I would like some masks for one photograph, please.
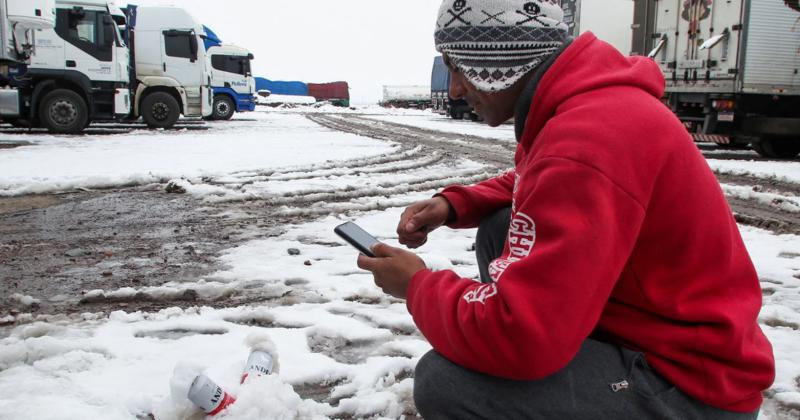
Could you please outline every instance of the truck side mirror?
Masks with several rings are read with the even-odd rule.
[[[191,62],[193,62],[197,61],[198,57],[198,41],[196,36],[192,33],[189,38],[190,40],[190,48],[192,59],[191,57]]]

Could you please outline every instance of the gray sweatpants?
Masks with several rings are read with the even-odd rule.
[[[686,395],[649,367],[643,354],[587,338],[577,355],[564,369],[544,379],[536,381],[514,381],[490,376],[460,367],[433,351],[425,355],[418,364],[415,372],[414,399],[419,413],[426,419],[557,419],[561,420],[598,419],[755,420],[758,413],[734,413],[711,407]],[[476,248],[482,279],[489,279],[485,269],[491,261],[501,255],[510,217],[510,209],[505,209],[486,219],[478,232]]]

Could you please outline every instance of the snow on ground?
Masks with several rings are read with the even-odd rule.
[[[780,180],[785,180],[797,183],[800,183],[800,161],[753,161],[731,160],[721,160],[709,159],[707,163],[716,171],[722,173],[728,173],[738,175],[753,175],[758,177],[773,178]]]
[[[257,240],[226,252],[222,259],[230,268],[208,278],[220,284],[234,284],[234,294],[254,289],[282,289],[286,300],[266,301],[263,305],[224,309],[198,308],[185,310],[169,309],[153,314],[115,312],[105,319],[86,314],[80,322],[33,323],[15,328],[0,346],[0,418],[45,418],[74,419],[90,418],[123,419],[154,412],[157,419],[183,418],[192,412],[180,391],[174,395],[169,386],[175,370],[191,368],[204,372],[235,396],[245,395],[226,418],[280,418],[353,415],[357,417],[383,416],[395,419],[408,411],[413,383],[408,377],[418,359],[430,348],[416,330],[403,302],[386,296],[374,285],[370,275],[355,268],[356,251],[340,242],[331,231],[348,218],[330,217],[311,223],[291,227],[278,239]],[[778,236],[749,227],[741,230],[758,269],[765,295],[760,321],[776,352],[778,375],[760,419],[779,419],[777,401],[788,405],[800,400],[797,380],[800,376],[800,295],[800,243],[795,236]],[[475,231],[455,231],[444,229],[435,232],[420,254],[435,269],[451,268],[467,278],[478,276],[471,247]],[[281,370],[277,377],[242,386],[238,383],[249,350],[246,340],[253,333],[265,334],[276,343]],[[385,242],[396,245],[394,229],[402,209],[396,208],[383,212],[362,213],[353,220]],[[297,393],[322,388],[322,402],[302,401]],[[290,255],[289,248],[300,251],[299,255]],[[428,197],[427,192],[411,198]]]
[[[0,155],[0,196],[72,190],[77,187],[94,188],[162,182],[172,178],[214,176],[237,171],[261,169],[288,164],[298,165],[380,154],[392,149],[387,143],[336,132],[322,128],[298,114],[257,112],[248,114],[238,121],[209,124],[212,129],[169,132],[154,132],[146,130],[137,130],[127,134],[71,136],[4,134],[5,139],[25,141],[33,144],[3,151]]]
[[[370,275],[356,268],[356,251],[334,236],[333,227],[351,219],[387,243],[397,245],[395,229],[403,204],[427,197],[440,187],[425,183],[435,170],[458,174],[463,181],[482,170],[480,165],[462,161],[455,168],[421,160],[413,150],[319,129],[297,114],[258,112],[206,132],[135,133],[111,137],[24,136],[33,146],[0,152],[0,182],[5,195],[40,188],[56,189],[132,182],[135,176],[153,177],[148,182],[180,176],[191,191],[207,198],[214,195],[199,190],[205,187],[228,195],[246,185],[244,193],[270,197],[298,191],[310,201],[324,198],[324,191],[367,193],[366,199],[344,204],[350,216],[328,216],[306,224],[287,226],[279,237],[251,241],[223,253],[220,260],[227,268],[197,281],[143,289],[97,290],[94,295],[129,296],[140,292],[166,298],[190,287],[206,298],[225,298],[241,295],[261,295],[262,303],[226,309],[209,308],[168,309],[155,313],[124,313],[36,319],[28,314],[4,318],[2,322],[20,321],[22,325],[4,331],[0,339],[0,419],[134,419],[153,414],[157,420],[203,418],[185,399],[187,379],[202,371],[239,399],[222,418],[237,419],[281,418],[378,417],[398,418],[411,411],[413,382],[410,376],[418,359],[431,348],[416,329],[402,301],[385,296],[373,283]],[[761,420],[792,418],[786,407],[800,408],[800,242],[796,236],[780,236],[743,226],[742,233],[762,281],[764,304],[759,321],[774,347],[778,372],[761,414]],[[472,250],[475,230],[458,231],[439,229],[419,254],[433,269],[453,269],[464,277],[478,277]],[[275,342],[281,370],[277,374],[238,384],[253,339],[265,336]],[[403,170],[404,160],[432,169],[412,178],[390,174]],[[62,156],[91,157],[92,165],[74,163]],[[217,184],[191,183],[204,174],[210,174]],[[334,157],[358,164],[341,166],[325,161]],[[13,299],[33,304],[35,297],[19,295]],[[793,172],[777,165],[764,173]],[[388,210],[369,211],[377,200]],[[404,184],[418,184],[418,188],[399,189]]]
[[[155,314],[117,312],[99,320],[88,314],[79,322],[35,323],[16,328],[0,345],[0,418],[53,418],[74,419],[96,418],[125,419],[153,412],[158,419],[179,418],[187,414],[184,394],[171,395],[170,382],[174,370],[196,365],[233,395],[258,393],[261,398],[242,399],[229,418],[277,418],[275,410],[289,419],[298,413],[335,416],[347,413],[359,417],[378,415],[395,418],[410,410],[412,381],[409,377],[416,362],[430,347],[417,332],[403,302],[385,296],[373,283],[370,275],[355,268],[357,252],[337,239],[332,228],[348,219],[331,217],[312,223],[292,227],[278,239],[255,241],[225,253],[222,260],[232,268],[211,276],[220,283],[238,283],[240,288],[268,286],[292,290],[294,306],[277,306],[268,302],[261,306],[218,310],[207,308],[185,310],[171,309]],[[276,343],[280,365],[280,382],[294,385],[297,389],[325,387],[338,405],[308,401],[298,408],[300,398],[291,390],[283,390],[281,401],[269,397],[276,391],[275,380],[240,386],[238,382],[249,350],[245,342],[249,334],[264,332]],[[470,250],[474,232],[444,230],[436,233],[422,255],[432,267],[452,268],[451,257],[458,264],[457,271],[466,276],[478,276]],[[355,220],[387,243],[396,244],[394,229],[400,208],[361,215]],[[286,250],[296,248],[301,254],[292,256]]]

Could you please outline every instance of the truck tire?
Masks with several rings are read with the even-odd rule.
[[[770,136],[762,138],[759,142],[753,142],[753,149],[760,155],[764,157],[779,159],[793,159],[800,155],[800,139],[793,139],[791,138]]]
[[[214,98],[213,108],[212,119],[217,120],[230,120],[233,116],[235,112],[235,105],[228,95],[216,95]]]
[[[180,115],[180,107],[177,100],[171,95],[165,92],[155,92],[148,95],[142,100],[141,113],[146,124],[151,128],[161,128],[165,129],[172,128],[177,121]]]
[[[42,100],[39,109],[39,118],[41,126],[54,133],[69,134],[77,134],[82,132],[86,126],[89,120],[88,107],[84,99],[74,91],[66,89],[56,89],[46,94]]]

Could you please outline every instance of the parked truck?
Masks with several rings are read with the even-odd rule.
[[[204,47],[205,32],[202,25],[184,9],[175,7],[144,7],[131,5],[126,10],[128,21],[127,36],[131,51],[132,74],[131,89],[133,96],[132,117],[142,117],[150,128],[172,128],[182,113],[186,117],[208,117],[212,114],[213,99],[211,83],[211,63]]]
[[[434,112],[448,115],[454,119],[468,119],[477,120],[478,116],[473,111],[471,106],[464,99],[454,99],[449,96],[450,73],[441,56],[434,57],[431,79],[431,101]]]
[[[213,113],[207,118],[219,120],[228,120],[232,118],[235,112],[250,112],[255,110],[256,102],[255,80],[252,75],[251,66],[251,60],[255,57],[247,49],[233,45],[224,44],[216,46],[212,46],[208,50],[212,66]]]
[[[42,127],[56,133],[79,133],[94,120],[120,120],[130,113],[129,81],[128,76],[129,53],[119,30],[119,25],[125,25],[125,15],[114,3],[103,0],[57,0],[56,5],[56,23],[54,28],[41,29],[37,31],[35,53],[31,55],[29,65],[11,80],[11,86],[18,90],[20,95],[19,116],[7,119],[15,126]]]
[[[800,6],[795,0],[732,0],[722,1],[700,0],[635,0],[632,53],[650,56],[659,64],[667,82],[664,100],[684,123],[697,141],[711,141],[724,145],[740,146],[749,144],[764,157],[789,159],[797,157],[800,152]]]
[[[479,118],[473,111],[471,107],[462,99],[454,100],[449,95],[449,91],[450,77],[449,72],[443,61],[442,57],[435,57],[433,62],[431,80],[431,89],[430,93],[432,106],[435,112],[448,115],[454,119],[465,119],[478,120]],[[581,0],[555,0],[561,6],[564,13],[564,21],[568,27],[568,31],[571,36],[577,36],[580,32]]]
[[[224,120],[230,120],[236,112],[250,112],[255,110],[256,102],[256,83],[251,71],[251,62],[254,58],[253,54],[245,48],[229,44],[224,44],[220,38],[209,27],[204,26],[206,36],[204,40],[205,46],[211,61],[213,99],[213,112],[207,119]]]
[[[409,85],[385,85],[383,88],[383,98],[379,105],[384,107],[399,108],[426,109],[431,107],[431,86]]]
[[[124,13],[111,2],[95,0],[53,1],[0,1],[5,10],[3,16],[3,69],[0,81],[0,114],[5,121],[17,126],[41,126],[58,133],[76,133],[81,131],[94,119],[117,119],[126,116],[129,110],[128,73],[128,52],[117,26],[125,23]]]

